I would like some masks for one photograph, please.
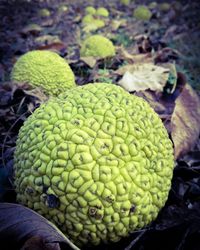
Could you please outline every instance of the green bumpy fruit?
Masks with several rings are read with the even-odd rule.
[[[148,6],[149,8],[149,9],[153,10],[154,9],[158,6],[157,2],[151,2],[151,4],[150,2]]]
[[[85,13],[87,14],[94,15],[96,13],[96,9],[92,6],[89,6],[85,8]]]
[[[134,10],[133,15],[136,19],[144,21],[149,21],[152,15],[151,11],[145,6],[141,5],[142,6],[139,6]]]
[[[170,189],[173,170],[173,150],[171,142],[161,120],[148,103],[141,98],[128,93],[120,87],[112,84],[99,83],[82,86],[72,89],[57,98],[53,97],[43,104],[26,120],[19,133],[14,156],[15,183],[18,203],[19,202],[35,210],[53,222],[71,239],[79,245],[88,244],[98,244],[102,242],[118,241],[132,232],[145,226],[157,217],[159,211],[165,204]]]
[[[103,7],[99,7],[96,11],[96,15],[98,16],[107,17],[109,16],[109,13],[107,9]]]
[[[131,1],[129,0],[120,0],[121,4],[125,5],[129,5]]]
[[[89,37],[83,42],[80,52],[80,55],[84,57],[90,56],[103,58],[115,56],[115,48],[113,44],[110,40],[103,36],[99,35],[94,35]]]
[[[44,8],[44,9],[39,10],[38,15],[42,17],[49,17],[51,14],[51,12],[47,9]]]
[[[75,78],[73,73],[70,67],[66,61],[55,52],[35,50],[28,52],[20,57],[15,64],[12,70],[11,75],[11,80],[19,84],[27,83],[33,87],[40,87],[46,94],[53,95],[57,95],[66,90],[75,86]]]
[[[87,14],[87,15],[83,17],[82,22],[83,25],[85,25],[93,23],[95,19],[94,18],[91,14]]]

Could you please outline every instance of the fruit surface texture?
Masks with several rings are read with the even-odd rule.
[[[152,15],[151,11],[145,6],[141,5],[142,6],[139,6],[134,10],[133,15],[136,19],[145,21],[149,21]]]
[[[103,36],[99,35],[92,35],[83,41],[80,52],[81,56],[86,57],[90,56],[94,57],[98,57],[102,58],[111,57],[115,55],[115,48],[112,42],[107,38]]]
[[[90,244],[96,245],[102,242],[115,242],[128,235],[133,231],[144,227],[154,220],[166,202],[171,185],[174,164],[172,143],[161,120],[148,103],[141,98],[128,93],[120,87],[113,84],[95,83],[71,89],[57,98],[53,97],[39,107],[25,122],[20,131],[17,142],[15,154],[15,182],[18,202],[23,204],[35,210],[53,222],[71,239],[79,245]]]
[[[57,95],[69,88],[75,87],[75,78],[74,74],[65,59],[64,59],[54,52],[45,50],[43,51],[37,50],[33,50],[35,51],[30,51],[21,56],[17,61],[14,66],[11,73],[11,80],[19,84],[27,83],[32,87],[40,87],[46,94],[53,95]]]

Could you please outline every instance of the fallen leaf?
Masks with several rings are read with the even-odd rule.
[[[93,68],[95,65],[97,61],[97,59],[93,57],[89,56],[91,57],[81,57],[80,60],[87,64],[90,68]]]
[[[53,42],[55,43],[51,43],[49,44],[40,46],[36,49],[43,50],[51,50],[59,53],[61,50],[66,49],[66,44],[62,42]]]
[[[126,19],[122,19],[118,20],[112,20],[111,25],[112,30],[114,31],[118,30],[118,28],[126,25],[127,23]]]
[[[135,92],[134,94],[145,99],[159,116],[162,120],[162,121],[168,132],[169,135],[171,132],[171,116],[173,112],[175,104],[173,98],[171,98],[171,94],[167,99],[165,96],[163,93],[164,92],[157,92],[149,90],[147,90],[143,91]]]
[[[62,43],[58,36],[48,35],[44,35],[37,37],[35,40],[35,42],[37,46],[41,46],[48,45],[54,43]]]
[[[22,35],[23,34],[27,34],[32,33],[30,34],[36,35],[42,31],[43,29],[42,27],[37,24],[30,24],[28,25],[21,30]]]
[[[40,104],[44,102],[48,99],[48,96],[46,95],[45,94],[42,90],[41,88],[37,87],[36,88],[28,90],[25,90],[24,88],[23,92],[27,95],[30,96],[34,96],[32,97],[36,98],[37,102],[35,103]]]
[[[134,63],[132,62],[137,63],[148,62],[148,63],[152,62],[153,64],[153,58],[152,58],[150,53],[140,54],[133,54],[129,53],[126,49],[123,49],[125,48],[121,46],[117,48],[117,52],[119,55],[119,57],[123,59],[128,61],[130,63]]]
[[[61,250],[60,245],[59,247],[59,243],[46,243],[42,237],[34,236],[28,239],[20,250]]]
[[[175,63],[162,63],[164,64],[159,64],[159,66],[161,66],[170,70],[169,75],[165,89],[166,92],[171,94],[175,91],[177,83],[178,75],[176,69]]]
[[[48,20],[44,20],[40,22],[41,26],[44,27],[49,27],[53,26],[54,22],[54,20],[52,19],[46,19]]]
[[[159,51],[158,52],[155,56],[154,60],[156,64],[159,63],[165,63],[176,60],[177,59],[182,55],[176,50],[168,47],[166,47]]]
[[[199,136],[200,130],[200,99],[196,93],[189,84],[186,84],[180,94],[175,101],[175,106],[174,111],[172,115],[171,122],[171,126],[172,130],[171,135],[174,145],[175,158],[177,159],[185,154],[192,149],[196,142]]]
[[[129,69],[129,71],[125,72],[125,73],[122,78],[118,83],[121,86],[129,92],[138,91],[149,89],[155,91],[160,91],[162,92],[165,85],[168,79],[169,75],[169,69],[168,69],[148,63],[144,63],[142,64],[133,64]]]
[[[48,244],[63,243],[70,249],[79,250],[79,248],[72,243],[55,225],[37,213],[32,210],[21,205],[10,203],[0,203],[0,242],[1,246],[7,246],[6,250],[7,249],[11,249],[9,244],[16,247],[21,247],[29,240],[34,238],[32,237],[38,238],[42,240],[43,244],[48,245]],[[35,241],[38,243],[38,240]]]
[[[150,40],[148,36],[144,34],[140,35],[138,35],[134,37],[134,40],[138,42],[137,43],[138,51],[141,53],[148,53],[152,51],[152,45]]]

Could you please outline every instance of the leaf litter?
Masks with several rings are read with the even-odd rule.
[[[77,78],[77,83],[81,85],[91,82],[103,80],[117,84],[128,71],[138,65],[150,64],[153,68],[162,67],[168,70],[166,76],[162,81],[162,86],[147,86],[145,80],[143,89],[129,89],[132,93],[145,98],[160,116],[174,144],[174,150],[176,161],[172,186],[167,203],[160,213],[157,219],[147,228],[134,232],[129,237],[111,245],[102,245],[94,249],[158,249],[169,250],[178,249],[199,250],[200,186],[200,148],[199,131],[200,127],[199,114],[199,73],[198,69],[199,51],[198,46],[199,28],[198,1],[184,1],[178,4],[173,1],[171,11],[162,11],[156,7],[152,8],[153,15],[151,21],[144,23],[139,21],[133,22],[131,14],[137,3],[133,2],[127,7],[113,0],[109,1],[101,1],[101,5],[108,7],[112,17],[106,21],[106,25],[96,32],[111,38],[117,46],[117,55],[111,62],[90,58],[80,58],[79,51],[81,42],[89,33],[82,31],[81,22],[84,15],[84,7],[88,6],[88,1],[58,1],[21,1],[1,1],[0,6],[0,13],[3,17],[2,24],[0,50],[1,61],[0,66],[0,80],[4,83],[0,85],[0,143],[1,147],[0,184],[0,202],[16,202],[13,181],[13,153],[18,132],[24,121],[45,98],[39,89],[35,91],[29,90],[24,86],[14,86],[8,82],[12,66],[19,56],[30,50],[37,49],[49,49],[55,51],[68,60]],[[37,249],[67,249],[62,244],[46,245],[45,237],[51,237],[56,238],[57,232],[46,229],[45,236],[33,233],[23,244],[22,249],[29,249],[33,246]],[[51,9],[51,16],[43,18],[37,16],[38,10],[42,8]],[[65,13],[58,12],[58,2],[68,7]],[[0,220],[5,217],[5,211],[0,208]],[[36,221],[39,232],[42,228],[37,217]],[[156,76],[151,73],[150,79],[156,82]],[[26,233],[31,231],[31,223],[28,224]],[[8,205],[12,208],[20,205]],[[195,87],[196,93],[190,86]],[[20,237],[19,231],[15,236]],[[26,211],[23,218],[27,218]],[[11,226],[15,234],[15,228]]]
[[[33,250],[40,243],[40,249],[61,249],[57,243],[62,243],[66,244],[65,249],[71,249],[78,250],[80,249],[67,239],[64,235],[56,226],[40,215],[32,210],[21,205],[8,203],[0,203],[0,241],[3,246],[5,246],[5,250],[7,249],[11,249],[11,247],[19,247],[22,249],[29,249],[29,244]],[[6,217],[4,216],[6,212]],[[12,239],[12,241],[9,240]]]

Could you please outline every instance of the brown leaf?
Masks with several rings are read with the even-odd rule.
[[[142,35],[138,35],[134,37],[134,40],[138,42],[137,43],[138,51],[141,53],[148,53],[152,51],[152,47],[151,42],[148,36],[144,34],[140,34]]]
[[[69,249],[79,250],[79,248],[72,243],[55,225],[43,217],[32,210],[21,205],[9,203],[0,203],[0,242],[1,246],[7,246],[6,250],[7,249],[11,249],[10,247],[11,245],[15,247],[14,249],[27,245],[30,246],[30,242],[34,243],[38,247],[45,244],[45,249],[50,250],[54,243],[63,243]],[[41,248],[35,248],[38,249],[43,249]],[[27,248],[29,249],[33,249],[33,248]],[[54,247],[57,247],[55,244]],[[23,249],[28,249],[26,248],[22,248]],[[53,248],[58,249],[60,248]]]
[[[90,68],[93,68],[95,65],[97,61],[97,59],[93,57],[89,56],[91,57],[87,56],[89,57],[81,57],[80,60],[87,64]]]
[[[34,236],[27,240],[23,246],[20,250],[58,250],[62,249],[60,248],[59,243],[48,243],[44,242],[43,238],[36,236]]]
[[[114,31],[118,30],[121,26],[126,26],[127,23],[126,19],[122,19],[118,20],[112,20],[111,25],[112,30]]]
[[[43,29],[42,27],[37,24],[30,24],[26,26],[21,30],[22,35],[23,34],[27,34],[26,35],[30,33],[34,35],[36,35],[40,33]]]
[[[42,27],[49,27],[53,26],[54,22],[54,20],[52,19],[46,19],[48,20],[44,20],[40,23]]]
[[[167,69],[163,67],[155,65],[151,63],[136,63],[131,66],[128,71],[126,71],[122,79],[117,83],[125,89],[130,92],[143,90],[150,89],[156,91],[163,91],[163,89],[167,82],[169,75],[169,69]]]
[[[153,64],[153,58],[152,58],[150,53],[140,54],[132,54],[127,51],[127,50],[122,47],[118,47],[117,50],[120,58],[121,58],[130,62],[131,63],[137,63],[148,62],[152,62]]]
[[[192,89],[190,85],[186,84],[183,88],[182,92],[180,94],[177,98],[175,102],[175,106],[174,111],[172,115],[171,122],[171,130],[172,128],[171,136],[174,143],[175,157],[176,159],[182,156],[189,151],[190,151],[195,144],[200,132],[200,100],[196,92]]]
[[[156,54],[154,59],[156,64],[159,63],[165,63],[167,62],[176,60],[181,55],[177,50],[167,47],[161,50]]]
[[[43,50],[51,50],[56,52],[60,52],[62,49],[66,49],[66,44],[62,42],[55,42],[45,45],[40,46],[36,49]]]
[[[167,130],[170,135],[171,131],[171,116],[173,112],[175,104],[173,100],[170,98],[165,98],[162,92],[157,92],[149,90],[145,90],[147,91],[143,91],[135,92],[135,95],[141,97],[147,101],[154,110],[159,116],[162,119],[163,123]]]
[[[54,35],[44,35],[37,37],[35,40],[36,45],[37,47],[46,45],[50,45],[56,43],[62,43],[62,42],[57,35],[53,36]]]

